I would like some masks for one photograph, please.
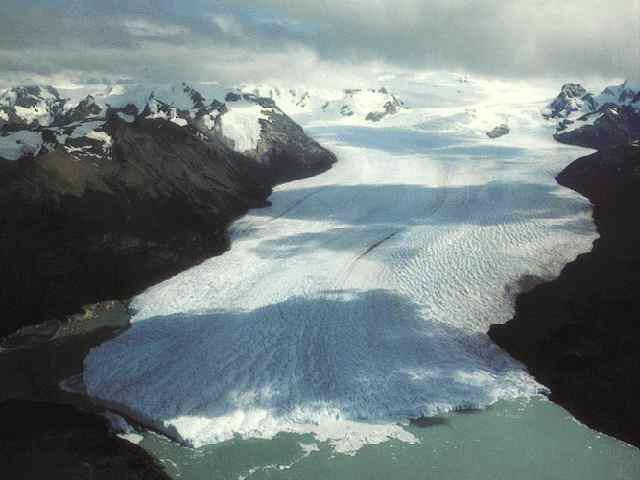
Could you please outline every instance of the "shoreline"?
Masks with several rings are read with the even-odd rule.
[[[89,349],[121,333],[130,324],[125,302],[108,301],[86,307],[84,313],[71,316],[47,337],[35,326],[36,336],[29,334],[35,329],[27,328],[24,336],[16,335],[8,338],[15,346],[6,348],[0,351],[0,373],[3,379],[3,388],[0,395],[0,418],[4,424],[0,453],[0,464],[3,472],[12,472],[16,478],[41,478],[62,475],[68,476],[94,474],[116,478],[165,479],[169,478],[159,461],[139,446],[123,438],[113,430],[106,411],[85,394],[65,387],[65,382],[73,381],[82,371],[82,362]]]

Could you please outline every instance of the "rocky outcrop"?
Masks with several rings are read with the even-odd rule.
[[[583,110],[586,104],[592,107],[592,96],[589,96],[587,91],[582,85],[575,83],[568,83],[561,86],[561,91],[548,108],[549,111],[544,114],[549,118],[565,118],[574,112]]]
[[[486,134],[489,138],[493,139],[498,138],[505,135],[509,133],[510,131],[509,127],[505,124],[502,124],[495,127],[490,131],[486,132]]]
[[[26,324],[37,323],[79,311],[82,305],[110,298],[124,298],[227,248],[226,226],[249,209],[266,205],[273,184],[322,172],[335,163],[335,156],[312,140],[268,99],[244,99],[251,106],[240,120],[256,125],[256,150],[241,153],[230,147],[225,136],[225,116],[235,108],[215,100],[207,104],[196,91],[185,86],[179,90],[186,103],[165,102],[153,94],[143,109],[131,104],[121,107],[96,107],[95,99],[89,98],[52,119],[51,126],[32,125],[18,134],[41,138],[41,147],[26,154],[19,149],[16,161],[4,162],[0,169],[0,271],[3,287],[0,291],[0,307],[4,313],[0,328],[0,337]]]
[[[0,445],[0,470],[4,478],[29,480],[82,478],[97,480],[105,479],[162,480],[170,478],[155,459],[142,448],[118,437],[109,431],[107,420],[99,416],[83,412],[71,406],[14,400],[0,404],[0,422],[2,426],[2,441]]]
[[[308,137],[304,132],[302,128],[279,110],[273,110],[267,113],[267,120],[262,121],[261,137],[258,142],[255,153],[247,153],[258,160],[263,167],[264,175],[275,184],[310,176],[326,171],[327,165],[336,160],[330,158],[328,152],[316,142]]]
[[[594,95],[578,84],[565,84],[557,98],[549,105],[544,113],[544,117],[558,121],[555,136],[559,142],[597,149],[606,148],[621,144],[632,142],[640,138],[640,86],[626,82],[620,85],[607,87],[598,95]]]
[[[94,117],[99,117],[103,112],[103,108],[96,103],[95,97],[89,95],[79,102],[78,105],[64,112],[63,116],[56,118],[57,124],[66,125],[70,123],[82,121]]]
[[[503,325],[493,325],[488,333],[492,339],[513,356],[524,363],[538,380],[550,387],[552,399],[566,408],[581,421],[594,428],[640,447],[640,420],[637,415],[636,400],[640,394],[640,299],[640,225],[636,220],[640,196],[640,144],[626,144],[578,159],[557,176],[558,182],[586,196],[594,205],[594,219],[600,235],[591,252],[580,256],[573,262],[567,265],[557,279],[541,285],[518,297],[515,318]]]
[[[390,96],[390,99],[385,102],[382,109],[378,111],[373,111],[367,114],[365,120],[374,122],[378,122],[388,116],[396,114],[403,105],[403,102],[394,95],[390,95],[385,88],[380,88],[377,93],[386,96]]]
[[[620,106],[609,104],[592,113],[583,115],[578,121],[588,121],[595,117],[593,124],[586,124],[574,129],[568,128],[572,125],[567,122],[561,124],[559,130],[553,137],[563,143],[597,149],[601,149],[631,142],[640,138],[640,111],[630,106]]]

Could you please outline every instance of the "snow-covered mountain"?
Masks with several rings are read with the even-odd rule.
[[[335,99],[340,97],[338,92],[327,90],[317,90],[293,87],[295,88],[266,84],[244,84],[235,90],[239,93],[244,93],[272,99],[279,107],[289,114],[293,115],[319,109],[321,105],[329,99]]]
[[[65,102],[60,96],[57,90],[50,86],[41,86],[34,85],[30,86],[22,86],[0,91],[0,128],[4,125],[9,124],[27,126],[38,125],[43,126],[50,125],[63,109]]]
[[[243,85],[237,91],[273,99],[276,104],[289,114],[314,113],[322,115],[323,119],[348,117],[373,122],[377,122],[388,116],[396,113],[404,106],[404,102],[384,87],[379,88],[332,90],[289,88],[267,85]]]
[[[275,144],[284,143],[308,146],[302,131],[276,104],[273,99],[248,93],[235,93],[215,85],[193,87],[184,83],[175,85],[150,86],[146,85],[115,85],[98,87],[85,96],[79,96],[75,91],[76,98],[65,98],[52,86],[15,87],[1,92],[0,159],[14,160],[60,149],[78,158],[109,157],[111,150],[111,139],[108,124],[115,119],[128,123],[144,120],[164,120],[198,133],[210,141],[221,141],[234,150],[248,155],[258,161],[275,161],[270,152]]]
[[[120,84],[81,88],[60,92],[52,86],[31,86],[10,88],[0,92],[0,159],[14,160],[60,149],[79,158],[87,157],[94,158],[110,156],[111,140],[105,124],[112,118],[131,123],[141,119],[169,121],[183,128],[195,130],[207,138],[219,140],[238,152],[245,153],[259,161],[267,161],[273,143],[284,137],[292,139],[298,131],[288,115],[310,113],[326,119],[348,118],[370,122],[378,122],[403,108],[403,102],[384,88],[374,89],[349,89],[341,91],[296,89],[262,85],[228,89],[215,84],[200,84],[193,86],[183,83],[168,85]]]
[[[356,116],[363,117],[369,121],[376,122],[381,120],[388,115],[393,115],[403,106],[403,102],[384,88],[377,89],[353,89],[345,90],[343,98],[336,102],[328,102],[322,107],[324,111],[333,112],[339,112],[340,115],[347,116]]]
[[[560,93],[543,113],[546,118],[557,121],[555,137],[561,142],[596,148],[600,148],[633,141],[640,137],[640,85],[625,80],[623,84],[606,87],[600,94],[594,94],[588,91],[580,84],[571,83],[563,85]]]

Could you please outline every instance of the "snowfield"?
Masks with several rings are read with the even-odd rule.
[[[194,447],[235,438],[270,438],[279,432],[312,433],[342,453],[353,453],[362,445],[394,439],[409,442],[417,440],[401,426],[406,418],[460,409],[486,407],[499,399],[535,395],[542,389],[521,366],[492,344],[485,333],[490,324],[507,321],[513,314],[513,301],[524,274],[550,278],[578,254],[589,250],[595,235],[588,201],[555,183],[554,175],[586,150],[557,144],[552,140],[553,124],[542,120],[541,111],[552,92],[534,92],[522,86],[465,81],[459,88],[456,78],[413,84],[405,98],[419,98],[421,90],[432,106],[409,107],[373,125],[356,116],[326,120],[326,112],[296,116],[310,134],[337,154],[339,162],[324,175],[283,185],[274,190],[271,207],[254,211],[234,224],[232,249],[147,290],[133,300],[133,325],[125,333],[93,350],[86,359],[84,377],[89,394]],[[484,133],[502,122],[508,124],[512,133],[490,141]]]

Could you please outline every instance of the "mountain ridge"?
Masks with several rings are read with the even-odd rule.
[[[563,85],[559,94],[548,106],[543,114],[547,119],[557,121],[554,137],[558,142],[591,148],[599,149],[632,142],[640,138],[640,86],[626,80],[623,84],[606,87],[599,95],[589,92],[581,84],[571,83]]]

